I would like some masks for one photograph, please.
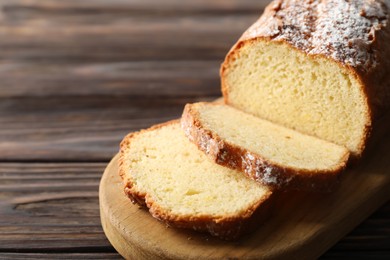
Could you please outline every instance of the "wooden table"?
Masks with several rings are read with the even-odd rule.
[[[100,226],[98,198],[98,182],[107,163],[118,150],[118,144],[126,133],[180,116],[185,103],[201,100],[212,100],[220,96],[218,68],[225,54],[242,32],[257,18],[268,1],[232,0],[216,1],[208,0],[187,1],[177,0],[66,0],[0,0],[0,164],[0,259],[51,259],[55,258],[104,259],[119,259],[120,257],[107,240]],[[390,259],[390,203],[388,203],[323,255],[323,259],[365,258]]]

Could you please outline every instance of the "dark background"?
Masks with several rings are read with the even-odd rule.
[[[107,163],[118,150],[118,145],[123,136],[129,132],[180,116],[185,103],[201,100],[212,100],[220,96],[218,68],[227,52],[241,34],[261,13],[268,1],[232,0],[200,0],[195,1],[173,0],[16,0],[10,1],[0,0],[0,259],[49,258],[116,259],[120,257],[106,239],[100,225],[98,198],[98,186],[101,175]],[[390,258],[390,203],[388,203],[333,247],[322,259],[353,257],[357,259]]]

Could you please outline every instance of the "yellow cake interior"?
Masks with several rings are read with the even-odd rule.
[[[205,154],[198,149],[195,144],[190,142],[177,122],[152,130],[144,131],[133,138],[125,150],[124,159],[127,170],[124,179],[132,184],[134,190],[147,194],[146,200],[157,204],[166,213],[179,216],[198,217],[206,216],[215,218],[244,216],[249,210],[257,207],[259,203],[270,195],[270,189],[245,177],[242,173],[219,165],[208,159]]]
[[[350,71],[331,60],[317,56],[309,56],[284,43],[267,41],[259,39],[246,44],[229,55],[222,72],[225,99],[231,105],[244,111],[281,125],[346,147],[355,155],[359,155],[362,150],[367,128],[370,124],[369,110],[366,97],[358,80]]]
[[[302,171],[302,170],[315,172],[318,171],[331,171],[340,167],[348,156],[348,151],[343,147],[311,136],[305,135],[291,129],[283,127],[241,111],[226,105],[217,105],[205,103],[197,103],[192,105],[192,110],[195,110],[199,115],[199,120],[205,129],[220,137],[223,140],[233,145],[258,155],[270,163]]]

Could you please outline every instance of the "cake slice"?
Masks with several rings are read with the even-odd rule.
[[[186,104],[182,117],[181,124],[183,129],[188,138],[193,142],[216,163],[243,172],[256,181],[274,188],[311,190],[330,190],[337,181],[338,174],[345,168],[349,155],[348,150],[343,147],[272,123],[223,104],[202,103]]]
[[[183,228],[189,228],[201,231],[207,231],[212,235],[225,239],[234,239],[249,229],[253,223],[257,223],[265,217],[268,211],[272,192],[269,188],[251,180],[239,172],[216,164],[207,158],[203,152],[199,151],[195,145],[189,141],[180,127],[179,121],[172,121],[139,132],[130,134],[124,138],[121,144],[120,155],[120,173],[125,185],[125,192],[133,202],[148,207],[151,214],[156,218],[172,226]]]
[[[356,0],[352,1],[332,0],[323,1],[315,0],[275,0],[270,3],[263,14],[242,36],[230,51],[221,67],[222,92],[226,103],[246,112],[295,130],[347,147],[355,158],[360,157],[365,149],[370,133],[375,130],[376,123],[390,108],[390,45],[390,0]]]

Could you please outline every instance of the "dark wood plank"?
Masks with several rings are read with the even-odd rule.
[[[98,12],[121,12],[136,11],[142,13],[146,12],[157,11],[160,13],[164,11],[177,13],[180,12],[188,12],[192,13],[197,12],[204,12],[211,11],[216,13],[225,11],[238,12],[258,12],[258,10],[262,10],[271,0],[229,0],[219,1],[201,0],[193,1],[171,0],[165,0],[160,4],[156,4],[156,0],[109,0],[82,0],[84,1],[74,0],[61,1],[55,0],[31,0],[27,1],[19,0],[1,0],[0,2],[5,10],[19,11],[25,9],[35,10],[65,12],[67,11],[72,13],[81,12],[95,13]]]
[[[220,96],[220,90],[219,69],[220,61],[190,61],[155,61],[133,62],[116,62],[94,63],[82,62],[72,63],[0,61],[0,71],[1,85],[0,98],[29,97],[36,97],[91,96],[123,96],[148,98],[153,97],[183,97]]]
[[[128,17],[122,22],[113,25],[109,24],[89,26],[69,26],[65,24],[53,25],[57,24],[49,20],[43,23],[35,22],[27,25],[7,26],[0,27],[0,59],[19,60],[92,61],[96,62],[107,61],[152,60],[186,60],[195,58],[200,59],[222,59],[233,44],[241,34],[244,29],[254,22],[257,16],[233,16],[220,18],[211,17],[159,19],[137,21]]]
[[[368,260],[366,259],[375,260],[386,260],[390,258],[390,251],[362,251],[358,250],[346,251],[333,251],[333,250],[328,253],[327,253],[320,258],[322,260],[343,260],[349,258],[349,259],[360,260]]]
[[[149,7],[159,10],[159,5],[143,2],[139,8],[140,1],[113,1],[108,9],[106,2],[98,1],[48,1],[3,1],[3,17],[0,23],[0,56],[1,98],[5,98],[0,105],[1,122],[5,127],[0,130],[1,149],[0,160],[7,161],[35,160],[46,161],[107,161],[117,150],[119,141],[126,133],[180,116],[183,105],[187,102],[214,98],[220,95],[218,73],[219,64],[231,44],[226,44],[224,34],[233,42],[254,16],[226,14],[227,9],[234,11],[234,0],[223,4],[210,4],[212,12],[190,14],[190,10],[180,1],[170,1],[173,9],[187,8],[188,14],[179,16],[162,14],[157,16],[129,15],[128,11]],[[222,15],[213,15],[219,8],[223,9]],[[203,5],[192,4],[203,10]],[[212,57],[211,61],[200,61]],[[172,61],[187,58],[191,60]],[[139,62],[149,59],[154,61]]]
[[[50,258],[62,259],[67,258],[101,258],[105,257],[116,260],[117,256],[105,236],[100,225],[98,198],[98,185],[106,163],[0,163],[0,258],[9,258],[22,259],[26,257],[34,259],[41,258],[45,259]],[[390,244],[388,239],[390,235],[390,203],[388,203],[379,210],[341,241],[331,250],[322,257],[329,260],[333,257],[354,257],[360,254],[364,256],[381,256],[382,252],[386,257],[390,251]],[[373,254],[369,251],[374,249]],[[351,241],[356,244],[352,246]]]
[[[32,252],[40,251],[63,252],[67,250],[71,252],[100,251],[108,252],[113,251],[101,228],[99,215],[98,194],[98,189],[100,177],[105,165],[101,164],[33,164],[0,164],[0,195],[1,199],[0,206],[0,252]]]
[[[78,259],[82,260],[87,259],[97,259],[95,260],[101,259],[105,260],[118,259],[124,259],[118,254],[113,252],[113,253],[100,252],[90,253],[68,253],[64,252],[66,253],[0,253],[0,259],[26,260],[27,259],[32,260],[37,259],[35,260],[46,259],[66,259],[64,260],[73,259]]]
[[[200,59],[222,59],[230,47],[237,39],[244,28],[254,21],[254,17],[246,18],[242,26],[237,26],[237,17],[228,22],[202,18],[195,22],[187,22],[174,20],[164,27],[164,21],[149,22],[144,26],[139,21],[136,26],[130,26],[131,21],[121,26],[103,26],[95,28],[89,28],[59,26],[54,28],[23,26],[16,28],[0,28],[0,59],[33,60],[77,61],[84,60],[97,62],[102,61],[154,60],[186,60],[196,57]],[[205,29],[211,24],[217,25],[213,31]],[[231,27],[232,31],[221,30],[224,27]],[[155,32],[159,32],[158,37]]]
[[[144,99],[136,97],[101,97],[97,96],[81,97],[74,97],[70,96],[61,98],[21,98],[5,99],[0,102],[0,152],[0,160],[6,161],[107,161],[118,151],[119,143],[127,133],[172,119],[180,117],[184,104],[201,100],[211,100],[216,97],[208,98],[154,98]]]

